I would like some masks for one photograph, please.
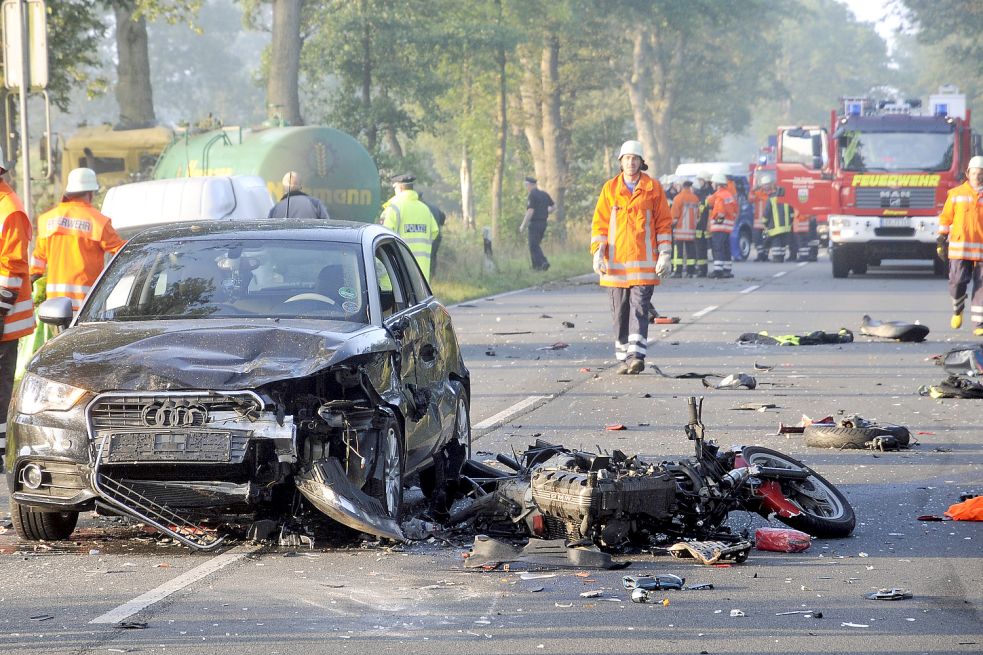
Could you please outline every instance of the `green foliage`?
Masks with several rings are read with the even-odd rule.
[[[96,72],[99,65],[99,45],[105,34],[105,26],[89,0],[49,0],[47,4],[48,15],[47,28],[49,75],[48,93],[53,104],[63,111],[68,111],[71,93],[80,86],[85,86],[90,94],[102,93],[108,82]]]

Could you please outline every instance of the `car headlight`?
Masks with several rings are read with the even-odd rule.
[[[32,373],[25,373],[18,392],[18,401],[17,410],[25,414],[35,414],[45,411],[65,411],[70,409],[86,394],[85,390],[67,384],[51,381]]]

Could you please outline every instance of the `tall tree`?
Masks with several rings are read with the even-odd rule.
[[[117,77],[115,92],[120,111],[118,125],[124,129],[148,127],[156,124],[150,73],[148,35],[145,16],[138,12],[134,2],[113,2],[113,8],[116,21]]]
[[[300,55],[302,43],[301,34],[301,13],[305,0],[273,0],[272,39],[270,55],[270,65],[267,83],[267,98],[269,111],[279,116],[289,125],[303,125],[300,109],[299,88]]]
[[[498,240],[502,209],[502,189],[505,170],[508,127],[507,104],[507,73],[506,44],[503,38],[499,38],[495,46],[495,60],[498,85],[496,100],[497,111],[496,118],[497,137],[495,155],[495,163],[491,186],[491,224],[493,240]],[[504,11],[502,5],[502,0],[494,0],[497,16],[497,25],[500,31],[500,37],[504,26]]]

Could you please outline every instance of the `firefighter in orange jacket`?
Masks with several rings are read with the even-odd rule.
[[[600,277],[600,285],[608,288],[615,334],[615,351],[619,374],[639,374],[643,369],[647,349],[648,311],[654,287],[671,272],[671,217],[665,194],[659,182],[641,171],[647,170],[641,143],[630,139],[623,144],[619,153],[621,173],[604,184],[593,215],[590,249],[593,255],[594,270]]]
[[[974,324],[974,336],[983,336],[983,156],[974,156],[969,160],[966,182],[950,190],[939,219],[939,231],[937,252],[942,261],[949,261],[949,290],[954,308],[950,326],[955,330],[961,327],[968,286],[972,281],[973,292],[970,309],[971,319]]]
[[[686,180],[682,184],[682,189],[675,195],[671,209],[674,252],[672,277],[681,278],[685,269],[686,277],[694,277],[696,273],[696,264],[697,260],[696,241],[697,224],[700,216],[700,198],[692,191],[693,181]]]
[[[20,199],[9,185],[0,178],[0,455],[6,450],[7,413],[12,394],[17,357],[17,348],[20,337],[31,334],[35,325],[28,266],[29,245],[32,235],[31,223]],[[7,172],[7,165],[0,149],[0,177]]]
[[[89,168],[78,168],[70,171],[61,203],[38,218],[38,235],[31,261],[30,272],[33,280],[46,275],[46,294],[48,298],[67,297],[72,299],[73,308],[76,312],[103,268],[106,253],[116,253],[125,243],[114,230],[109,219],[90,204],[99,187],[96,174]]]
[[[732,258],[730,242],[730,237],[734,227],[739,208],[736,198],[728,188],[728,178],[722,173],[717,173],[712,176],[711,180],[716,190],[712,196],[708,198],[711,242],[711,248],[713,255],[713,269],[709,275],[710,278],[732,278]]]

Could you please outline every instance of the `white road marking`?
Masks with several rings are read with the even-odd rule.
[[[775,278],[779,278],[785,275],[786,275],[787,272],[785,271],[781,271],[776,273],[771,277]]]
[[[748,294],[760,288],[760,285],[753,285],[744,289],[739,292],[741,294]]]
[[[504,422],[513,416],[532,405],[542,400],[546,400],[553,397],[548,395],[546,396],[531,396],[484,420],[472,427],[473,430],[483,430]]]
[[[704,316],[717,309],[719,306],[708,306],[691,315],[694,318],[699,318]]]
[[[801,267],[805,266],[810,262],[801,262],[797,264],[797,267]]]
[[[228,552],[210,559],[202,564],[159,586],[90,621],[89,624],[115,624],[160,601],[170,595],[217,571],[259,549],[261,546],[238,546]]]

